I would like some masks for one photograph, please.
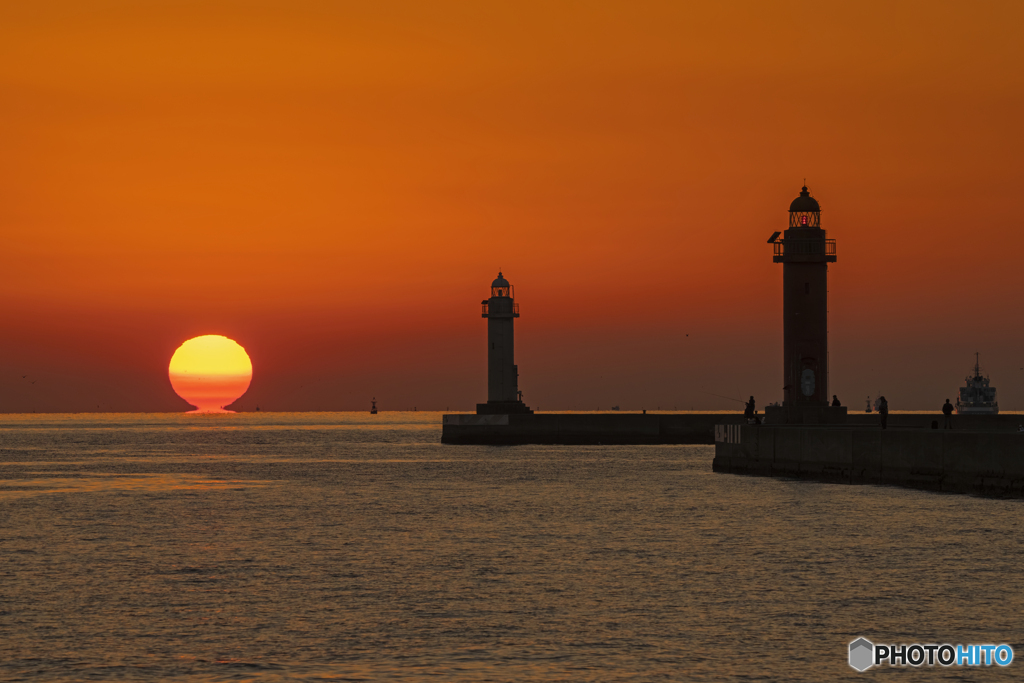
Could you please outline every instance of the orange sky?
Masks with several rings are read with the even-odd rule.
[[[253,357],[254,380],[239,409],[364,409],[375,395],[383,408],[469,408],[486,397],[484,325],[478,306],[499,266],[515,286],[523,314],[517,323],[517,357],[527,404],[542,408],[736,408],[706,393],[781,399],[781,266],[772,264],[767,236],[785,226],[786,210],[804,178],[823,206],[823,225],[838,242],[839,263],[830,268],[831,388],[851,405],[882,390],[895,410],[937,407],[956,387],[979,349],[1005,409],[1024,409],[1021,284],[1024,210],[1024,45],[1024,5],[1017,2],[705,2],[371,3],[235,1],[39,2],[0,4],[0,227],[4,254],[0,285],[0,410],[185,410],[166,379],[170,354],[191,335],[223,334],[239,341]]]

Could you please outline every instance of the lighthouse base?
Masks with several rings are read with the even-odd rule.
[[[505,414],[533,414],[533,410],[528,407],[521,401],[490,401],[486,403],[477,404],[477,408],[476,413],[482,415]]]

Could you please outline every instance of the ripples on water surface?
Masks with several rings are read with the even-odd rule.
[[[878,642],[1011,643],[1020,659],[1007,669],[903,670],[914,679],[1012,679],[1023,664],[1020,503],[877,487],[854,487],[712,474],[710,446],[588,447],[472,447],[440,445],[440,413],[421,413],[327,414],[0,416],[0,675],[2,679],[374,680],[391,679],[555,681],[698,680],[826,680],[895,673],[887,668],[857,675],[846,664],[847,642],[862,634]]]

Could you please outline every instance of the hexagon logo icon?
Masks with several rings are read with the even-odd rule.
[[[862,672],[873,666],[873,644],[862,636],[849,644],[849,665],[857,671]]]

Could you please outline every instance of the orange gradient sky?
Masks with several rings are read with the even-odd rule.
[[[830,270],[830,388],[852,406],[881,390],[894,410],[936,408],[955,391],[979,350],[1004,409],[1024,409],[1024,325],[1020,303],[1024,182],[1024,4],[1016,2],[705,2],[369,3],[237,1],[62,2],[0,3],[0,226],[5,264],[0,279],[0,410],[187,410],[168,382],[167,363],[182,339],[219,333],[239,342],[251,355],[255,374],[238,410],[366,409],[374,395],[383,409],[468,409],[486,397],[485,328],[478,306],[500,266],[518,294],[517,356],[526,403],[541,408],[739,408],[710,394],[781,400],[781,266],[772,263],[767,237],[786,225],[786,210],[806,176],[840,259]]]

